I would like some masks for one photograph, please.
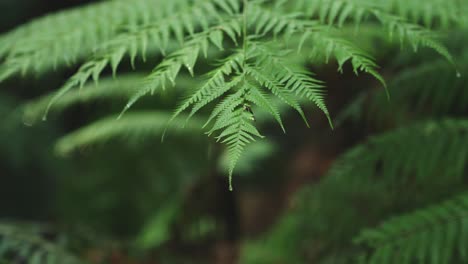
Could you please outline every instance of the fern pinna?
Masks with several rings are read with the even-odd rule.
[[[215,104],[206,124],[207,133],[226,145],[229,153],[229,175],[231,180],[237,162],[246,146],[262,136],[256,127],[254,106],[268,111],[285,131],[274,97],[298,112],[307,124],[307,116],[301,104],[304,99],[312,102],[331,120],[325,101],[325,85],[311,73],[307,66],[316,56],[337,59],[340,70],[346,61],[350,61],[356,73],[363,72],[370,74],[385,86],[385,81],[378,71],[378,66],[370,54],[358,48],[341,34],[342,25],[351,20],[357,27],[365,21],[375,21],[391,35],[395,35],[401,42],[411,44],[415,49],[420,46],[431,47],[451,62],[451,57],[445,48],[432,38],[432,34],[427,30],[391,13],[392,7],[384,4],[361,1],[320,1],[302,1],[178,0],[174,1],[142,0],[130,1],[116,0],[102,2],[44,17],[27,24],[5,35],[0,38],[0,56],[4,59],[0,69],[0,81],[19,73],[27,74],[32,73],[40,74],[54,68],[84,60],[81,67],[56,93],[50,100],[48,108],[56,104],[65,93],[76,87],[82,87],[90,80],[97,82],[106,67],[110,67],[115,76],[123,59],[128,57],[133,67],[137,59],[152,61],[159,60],[151,73],[134,85],[138,87],[124,109],[124,113],[145,94],[152,94],[174,85],[183,73],[182,67],[192,76],[204,75],[205,81],[181,103],[174,114],[174,118],[186,110],[190,111],[189,117],[211,104]],[[198,72],[195,65],[200,59],[216,66],[209,73]]]

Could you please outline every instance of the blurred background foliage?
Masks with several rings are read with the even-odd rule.
[[[70,68],[49,72],[41,77],[13,78],[0,84],[0,255],[5,263],[46,263],[58,259],[63,263],[355,263],[467,263],[468,230],[466,189],[468,172],[468,48],[468,18],[443,15],[450,12],[417,13],[422,2],[411,0],[399,6],[411,6],[395,12],[437,31],[455,59],[456,68],[430,50],[413,51],[402,48],[372,24],[363,24],[356,35],[354,27],[345,25],[345,32],[355,43],[375,56],[388,83],[391,96],[390,102],[378,83],[367,76],[354,76],[351,65],[346,65],[343,73],[336,72],[337,62],[317,63],[310,67],[327,83],[329,109],[337,127],[332,132],[325,118],[311,107],[307,109],[312,127],[308,130],[295,115],[285,112],[286,135],[259,110],[256,119],[269,139],[252,144],[238,163],[234,192],[228,192],[225,170],[228,165],[223,149],[199,132],[205,119],[193,118],[181,129],[185,116],[167,128],[167,122],[184,89],[190,89],[190,82],[182,79],[174,89],[157,96],[147,97],[117,123],[115,114],[119,113],[135,89],[135,80],[140,74],[100,80],[99,90],[88,87],[68,93],[54,106],[45,123],[42,115],[51,97],[49,93],[62,84],[74,69]],[[31,19],[50,12],[91,2],[80,0],[69,1],[3,0],[0,4],[0,32],[6,32]],[[442,1],[431,0],[427,8],[439,9]],[[142,62],[137,68],[141,73],[151,68]],[[467,8],[466,2],[446,1]],[[118,86],[119,92],[105,92]],[[161,140],[166,129],[170,132]]]

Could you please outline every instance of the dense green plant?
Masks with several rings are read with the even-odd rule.
[[[23,224],[15,223],[0,223],[0,238],[3,240],[0,249],[0,255],[12,262],[19,262],[27,260],[28,262],[33,264],[38,263],[68,263],[72,264],[77,263],[81,263],[81,261],[68,252],[56,243],[52,243],[42,238],[48,231],[45,226]]]
[[[424,52],[416,55],[400,51],[388,64],[389,72],[392,76],[388,83],[391,99],[388,103],[386,94],[376,89],[365,89],[349,102],[337,119],[338,127],[352,123],[370,127],[379,134],[365,139],[342,155],[319,184],[308,186],[295,197],[295,206],[276,224],[272,231],[259,241],[248,243],[244,250],[243,263],[257,263],[288,262],[290,256],[295,256],[295,263],[437,263],[466,263],[466,181],[468,158],[467,123],[466,50],[464,43],[467,36],[467,16],[453,9],[466,10],[467,4],[457,1],[428,1],[424,4],[417,1],[388,1],[393,11],[412,21],[425,24],[445,34],[444,41],[456,59],[460,74],[454,74],[453,68]],[[381,34],[372,27],[368,29],[371,35],[381,38]]]
[[[109,65],[115,74],[124,56],[128,55],[133,66],[138,57],[146,60],[161,53],[163,57],[151,73],[142,82],[124,110],[128,109],[142,96],[162,90],[171,83],[175,84],[183,66],[191,75],[195,75],[195,63],[204,55],[209,66],[216,59],[219,65],[208,72],[206,78],[175,111],[174,117],[190,109],[190,117],[210,103],[218,101],[205,125],[209,127],[208,134],[217,134],[216,138],[227,145],[229,156],[229,174],[231,179],[235,167],[246,145],[262,137],[255,125],[251,104],[268,111],[277,121],[284,130],[280,114],[271,99],[276,97],[297,111],[307,121],[299,100],[306,99],[312,102],[330,118],[324,99],[324,90],[322,82],[312,76],[306,67],[310,57],[336,58],[340,71],[346,61],[350,61],[356,74],[361,71],[372,75],[385,85],[372,56],[341,36],[339,27],[350,19],[357,27],[365,20],[376,20],[390,34],[397,35],[398,40],[407,42],[415,48],[426,46],[434,49],[451,61],[448,51],[433,38],[430,32],[389,13],[385,8],[362,2],[337,2],[331,6],[328,2],[279,1],[272,3],[265,1],[173,1],[167,2],[142,0],[130,3],[123,1],[111,1],[49,16],[15,30],[1,39],[1,52],[6,58],[0,71],[0,80],[17,73],[35,72],[40,73],[87,56],[91,56],[49,102],[49,108],[64,94],[74,87],[82,87],[89,80],[98,81],[103,70]],[[208,50],[211,44],[222,51],[214,53]],[[322,7],[316,10],[308,7],[321,3]],[[76,24],[76,19],[87,22]],[[232,42],[224,41],[226,35]],[[153,5],[159,8],[146,8]],[[111,16],[107,10],[113,10]]]
[[[226,146],[226,167],[232,191],[232,174],[245,155],[249,161],[248,151],[254,141],[262,138],[261,124],[274,119],[282,131],[289,130],[281,119],[288,109],[298,112],[308,126],[309,120],[305,106],[313,105],[326,115],[332,129],[333,122],[325,101],[326,85],[311,69],[333,60],[340,72],[350,67],[356,74],[366,73],[375,78],[381,89],[365,89],[340,115],[338,126],[352,116],[357,123],[364,117],[389,122],[391,130],[373,137],[343,154],[321,184],[309,187],[298,196],[299,206],[279,223],[266,242],[246,247],[244,261],[254,263],[280,261],[286,262],[293,256],[296,264],[310,260],[335,263],[358,259],[367,263],[410,263],[414,260],[444,263],[457,259],[463,263],[465,251],[454,253],[453,248],[465,245],[464,233],[453,231],[464,228],[465,197],[392,220],[373,230],[366,229],[356,238],[357,245],[348,244],[360,229],[368,228],[385,219],[390,211],[403,208],[405,212],[449,197],[448,187],[460,193],[468,161],[468,147],[466,111],[468,96],[466,89],[466,51],[463,47],[468,21],[468,5],[462,1],[372,0],[290,0],[286,1],[222,0],[181,0],[169,1],[147,0],[116,0],[97,3],[37,19],[0,37],[0,82],[19,74],[38,75],[79,64],[79,68],[59,90],[24,106],[24,123],[31,124],[46,118],[50,110],[62,110],[76,103],[120,98],[128,101],[119,115],[95,122],[61,139],[56,146],[59,153],[68,153],[89,144],[120,137],[129,138],[170,135],[177,131],[193,136],[200,128]],[[147,246],[159,245],[167,236],[166,229],[181,205],[176,194],[148,226],[139,241]],[[156,92],[161,98],[179,93],[187,94],[178,107],[126,113],[139,99]],[[388,65],[389,74],[381,74],[375,58],[385,52],[360,48],[362,42],[382,41],[384,48],[400,55]],[[153,68],[150,73],[143,75],[128,74],[123,68],[125,59],[132,68]],[[350,206],[347,202],[365,200],[366,213]],[[438,35],[447,36],[451,33],[457,36],[446,41],[451,53],[438,40]],[[403,186],[422,198],[417,199],[397,192]],[[173,191],[183,185],[183,176],[175,173]],[[301,254],[316,244],[321,245],[313,256]],[[419,58],[411,53],[425,47]],[[114,74],[115,80],[100,76]],[[425,119],[416,124],[405,125],[419,119]],[[156,155],[172,157],[161,152]],[[329,219],[340,214],[340,219]],[[427,240],[436,241],[429,246]]]

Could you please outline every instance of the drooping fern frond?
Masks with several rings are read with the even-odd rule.
[[[225,111],[221,112],[213,126],[209,132],[209,134],[220,131],[217,137],[218,140],[227,145],[229,164],[228,169],[230,177],[229,187],[231,191],[233,190],[232,181],[232,176],[235,167],[245,149],[246,145],[252,142],[257,138],[262,138],[263,136],[259,133],[257,129],[253,124],[254,117],[248,110],[246,105],[240,105],[233,109],[226,109]]]
[[[128,53],[133,65],[136,58],[140,53],[143,60],[146,60],[147,49],[149,45],[155,46],[159,48],[162,54],[165,54],[171,39],[176,39],[181,46],[187,37],[202,32],[206,32],[212,24],[219,25],[227,18],[226,15],[233,16],[239,12],[239,6],[236,0],[226,1],[198,0],[196,1],[184,1],[179,3],[167,10],[167,14],[155,21],[137,26],[130,24],[127,32],[121,34],[104,45],[97,51],[97,55],[106,57],[121,56],[120,54]]]
[[[235,44],[237,42],[237,38],[240,33],[240,27],[238,19],[234,18],[223,22],[200,33],[192,35],[186,43],[184,48],[177,50],[165,57],[163,61],[156,67],[150,75],[146,77],[144,85],[133,96],[125,107],[122,113],[126,111],[143,96],[149,93],[154,93],[155,90],[160,89],[165,89],[168,82],[174,86],[177,78],[182,67],[185,67],[192,76],[194,75],[194,67],[201,51],[206,57],[208,52],[208,48],[211,43],[221,50],[223,49],[224,34],[228,35]],[[69,87],[64,87],[65,91]]]
[[[415,52],[417,51],[419,47],[426,47],[432,49],[446,59],[450,63],[454,64],[454,61],[449,51],[434,37],[434,33],[416,24],[409,23],[400,17],[394,15],[383,13],[379,11],[373,11],[373,13],[378,20],[383,26],[387,28],[391,39],[394,35],[398,35],[401,43],[406,42],[410,44]]]
[[[395,35],[401,43],[406,42],[412,45],[414,50],[421,46],[431,48],[447,59],[449,62],[453,63],[453,59],[447,49],[443,46],[434,38],[434,34],[426,29],[414,23],[407,22],[403,16],[395,15],[388,9],[384,8],[374,1],[360,0],[343,0],[333,1],[313,0],[314,4],[309,1],[299,0],[295,0],[290,3],[294,6],[293,10],[303,12],[307,16],[313,17],[318,16],[322,22],[328,21],[328,25],[333,25],[334,21],[338,21],[338,25],[342,26],[347,19],[351,18],[357,27],[364,21],[369,21],[376,20],[389,32],[390,36]],[[436,14],[430,14],[436,17]]]
[[[445,61],[437,60],[428,64],[424,63],[408,69],[395,76],[391,84],[390,91],[392,91],[392,96],[398,104],[398,108],[392,101],[388,104],[383,104],[380,93],[371,93],[369,97],[371,108],[374,116],[388,116],[391,112],[395,113],[405,111],[415,114],[427,113],[441,115],[451,110],[462,111],[466,108],[468,101],[468,94],[465,88],[466,76],[454,76],[453,68],[447,67]],[[461,72],[466,72],[467,66],[467,58],[465,53],[459,60],[458,66]]]
[[[226,3],[222,1],[206,0],[191,1],[187,0],[166,1],[148,0],[138,0],[131,3],[120,0],[100,3],[46,17],[30,23],[0,38],[1,57],[6,56],[6,60],[0,70],[0,76],[5,77],[21,72],[28,72],[32,70],[40,73],[65,63],[72,63],[78,58],[93,55],[87,66],[95,68],[95,75],[110,62],[114,71],[124,55],[129,54],[133,62],[138,53],[145,59],[148,47],[157,46],[163,53],[171,39],[176,39],[182,42],[187,34],[193,34],[195,30],[199,28],[206,29],[214,19],[221,19],[223,10],[233,13],[235,8],[239,8],[237,1],[233,0]]]
[[[8,77],[6,73],[10,75],[33,70],[39,72],[47,71],[54,67],[73,62],[92,53],[99,45],[117,35],[122,26],[126,24],[136,24],[146,23],[160,16],[160,11],[169,8],[155,9],[148,9],[148,5],[160,2],[151,0],[138,0],[131,3],[124,1],[108,1],[77,8],[59,13],[50,15],[31,22],[5,35],[0,37],[0,57],[4,57],[5,61],[0,71],[2,77]],[[165,6],[173,5],[166,2]],[[138,12],[141,16],[135,16]]]
[[[468,128],[467,120],[445,119],[447,120],[421,122],[411,126],[397,129],[384,134],[371,137],[367,142],[350,150],[339,159],[330,174],[340,178],[353,177],[358,177],[364,181],[377,178],[382,181],[394,182],[421,181],[437,175],[444,174],[446,178],[461,179],[466,171],[468,162],[468,137],[466,132]]]
[[[372,75],[385,86],[385,82],[383,78],[377,71],[378,66],[370,55],[354,46],[353,44],[339,36],[336,31],[331,27],[321,25],[318,21],[304,19],[302,15],[308,13],[303,10],[285,17],[279,11],[280,9],[275,12],[270,12],[255,5],[254,11],[256,15],[262,18],[258,23],[252,22],[256,33],[263,35],[271,31],[276,35],[283,31],[287,39],[294,35],[297,39],[298,43],[298,52],[305,50],[311,58],[324,57],[327,64],[331,56],[338,61],[340,72],[346,61],[351,60],[355,74],[362,71]],[[306,45],[306,49],[302,48]]]
[[[433,206],[391,219],[374,228],[364,230],[355,240],[356,243],[365,245],[371,248],[372,252],[363,263],[396,263],[400,264],[413,263],[438,263],[442,264],[455,263],[459,261],[462,263],[468,260],[467,250],[468,242],[468,197],[466,193],[437,205]]]
[[[230,158],[229,174],[232,175],[235,166],[242,152],[247,144],[255,140],[255,137],[262,137],[252,123],[255,119],[249,102],[271,114],[284,130],[280,115],[274,104],[269,99],[262,87],[293,107],[307,120],[296,98],[306,97],[314,102],[328,115],[323,96],[321,84],[306,74],[294,72],[279,61],[275,63],[279,67],[261,67],[266,65],[261,65],[269,55],[262,49],[258,48],[259,43],[246,42],[251,46],[248,50],[239,50],[227,59],[214,71],[210,75],[208,81],[179,107],[174,116],[176,116],[188,108],[192,107],[191,116],[203,107],[230,91],[235,91],[216,106],[208,120],[206,125],[214,121],[209,134],[219,131],[218,140],[228,145],[228,154]],[[251,60],[258,65],[248,65]]]
[[[132,138],[137,140],[144,135],[146,139],[148,136],[161,137],[165,130],[176,133],[201,131],[203,123],[201,120],[195,118],[190,120],[190,122],[185,122],[185,118],[181,117],[168,125],[168,122],[171,116],[166,112],[151,111],[149,112],[140,112],[130,113],[117,120],[117,116],[112,116],[92,123],[69,134],[59,140],[56,145],[56,151],[61,154],[67,154],[81,147],[97,143],[103,143],[114,138],[124,138],[129,142]]]
[[[139,90],[143,82],[145,75],[139,74],[128,74],[113,78],[105,78],[100,80],[98,84],[93,83],[85,85],[81,90],[73,90],[65,94],[49,109],[56,113],[61,112],[68,108],[77,104],[85,104],[96,101],[106,101],[112,99],[119,99],[123,102],[127,101],[135,95]],[[23,113],[23,123],[31,126],[39,121],[47,118],[47,111],[51,100],[55,95],[55,93],[50,93],[30,101],[21,106],[21,110]],[[176,89],[170,92],[176,92],[181,89],[193,85],[193,79],[188,77],[183,79],[182,76],[178,80]]]
[[[208,133],[211,134],[219,131],[218,140],[224,143],[228,146],[229,165],[228,170],[230,178],[229,187],[232,191],[232,175],[235,167],[246,145],[255,140],[255,137],[262,137],[256,128],[252,123],[254,119],[253,114],[249,111],[249,107],[246,100],[250,87],[247,83],[245,74],[242,68],[245,67],[246,53],[241,50],[224,61],[220,67],[210,74],[210,77],[201,90],[198,90],[183,103],[174,114],[173,118],[177,117],[181,112],[192,106],[191,116],[204,106],[208,104],[230,90],[237,88],[238,90],[234,93],[226,98],[214,109],[205,126],[211,122],[211,120],[215,120],[213,125]],[[237,74],[228,83],[224,79],[234,72]]]
[[[339,71],[347,60],[351,63],[355,72],[366,72],[386,85],[372,56],[344,38],[340,33],[340,28],[334,28],[335,22],[340,26],[350,21],[354,24],[377,22],[389,32],[416,49],[420,46],[432,48],[450,61],[450,55],[445,48],[433,39],[433,34],[421,27],[410,23],[378,5],[356,0],[328,2],[315,0],[316,6],[301,0],[269,2],[252,0],[178,0],[174,1],[140,0],[133,6],[122,0],[93,5],[48,17],[56,24],[59,18],[74,17],[53,29],[46,30],[47,19],[38,20],[2,37],[0,47],[6,57],[0,69],[0,78],[32,69],[41,72],[48,69],[48,65],[59,65],[77,58],[87,58],[78,70],[50,100],[47,110],[71,89],[84,86],[91,80],[98,82],[104,70],[109,67],[116,75],[120,64],[126,57],[135,68],[137,58],[150,61],[150,57],[162,57],[153,70],[144,80],[122,111],[123,114],[143,96],[164,89],[170,84],[174,85],[183,67],[193,76],[199,74],[193,69],[203,53],[209,66],[215,60],[221,61],[221,65],[212,70],[203,86],[197,85],[189,98],[180,105],[174,116],[189,109],[189,118],[208,105],[216,105],[207,122],[209,134],[215,133],[220,141],[226,143],[232,158],[230,175],[246,144],[260,136],[250,104],[272,115],[285,131],[279,111],[273,101],[277,98],[298,112],[307,123],[307,117],[300,103],[305,98],[317,106],[331,120],[324,98],[324,85],[316,79],[306,66],[312,62],[300,54],[290,55],[285,51],[292,45],[309,51],[307,55],[337,59]],[[45,49],[52,38],[56,39],[56,47],[63,47],[73,40],[72,51],[67,59],[60,58],[63,49]],[[70,27],[81,15],[88,20],[75,29],[79,37],[67,38],[68,32],[74,32]],[[124,18],[107,18],[108,14],[103,15],[101,9],[111,9],[115,6],[120,11],[115,14]],[[29,45],[25,52],[18,52],[12,43],[18,41]],[[21,31],[34,31],[42,29],[44,33],[29,35]],[[221,51],[214,55],[208,51],[211,45]],[[39,45],[32,44],[41,36],[47,40]],[[112,25],[102,25],[96,21],[107,22]],[[270,46],[273,41],[279,45]],[[232,48],[233,44],[241,47]]]
[[[187,109],[193,107],[190,116],[194,114],[204,106],[221,96],[235,86],[242,80],[242,76],[236,76],[226,83],[226,79],[233,73],[239,74],[244,58],[242,51],[237,51],[225,59],[220,66],[208,74],[209,78],[202,87],[198,89],[177,108],[174,114],[174,118]]]
[[[336,17],[340,13],[341,26],[348,16],[355,12],[355,20],[360,21],[366,16],[373,16],[387,30],[390,36],[397,35],[401,43],[406,41],[412,46],[415,51],[421,46],[433,49],[440,54],[450,62],[453,63],[453,59],[445,47],[444,47],[436,40],[431,32],[419,26],[406,22],[401,18],[385,12],[375,7],[375,5],[361,1],[318,1],[317,5],[312,5],[308,2],[298,2],[294,9],[298,12],[286,18],[276,13],[269,14],[264,10],[257,8],[259,16],[265,17],[264,22],[256,25],[256,32],[261,32],[264,34],[275,27],[278,23],[280,29],[284,26],[286,36],[298,34],[299,52],[304,49],[312,58],[325,57],[325,62],[329,61],[330,57],[334,57],[338,62],[340,72],[346,61],[350,60],[352,64],[355,73],[362,71],[372,75],[381,83],[386,86],[384,79],[377,71],[378,67],[374,58],[364,51],[359,49],[350,42],[340,36],[339,31],[330,26],[324,26],[319,23],[309,20],[303,19],[301,15],[316,12],[306,8],[321,8],[319,18],[324,24],[324,20],[328,20],[331,26]],[[274,30],[275,35],[281,30]]]
[[[391,94],[392,100],[388,101],[384,93],[376,90],[366,90],[356,96],[341,112],[340,117],[341,121],[351,117],[356,120],[360,120],[367,118],[371,120],[380,120],[386,118],[403,121],[409,118],[430,115],[444,116],[448,114],[455,114],[465,111],[468,104],[468,93],[466,89],[466,75],[456,75],[451,67],[443,59],[436,59],[428,63],[427,61],[420,62],[397,73],[389,84],[389,90]],[[468,68],[468,57],[466,52],[457,54],[457,65],[460,72],[466,72]]]
[[[335,24],[341,27],[346,22],[351,20],[357,27],[364,19],[368,18],[368,11],[376,7],[376,6],[374,1],[358,0],[338,0],[334,1],[320,0],[314,0],[310,1],[304,0],[296,0],[285,3],[289,4],[288,8],[297,11],[301,11],[307,16],[312,17],[316,17],[320,20],[322,24],[326,24],[331,25]]]
[[[302,37],[299,46],[299,50],[301,50],[303,46],[307,44],[312,47],[309,52],[309,56],[316,60],[319,58],[324,57],[327,64],[331,56],[334,57],[338,63],[338,70],[342,71],[344,64],[350,60],[353,67],[353,70],[356,75],[360,72],[364,72],[371,75],[376,79],[384,86],[385,90],[388,88],[384,79],[378,71],[378,67],[373,57],[356,47],[350,42],[342,38],[333,36],[333,32],[326,32],[331,30],[329,29],[325,29],[325,33],[321,32],[307,31]],[[309,36],[311,39],[311,44],[307,43]]]
[[[447,28],[454,25],[459,26],[466,27],[468,6],[465,0],[452,0],[448,1],[440,0],[434,0],[422,2],[415,0],[411,0],[407,1],[403,0],[380,0],[375,1],[379,6],[385,10],[395,13],[400,16],[406,18],[410,21],[418,23],[422,22],[426,27],[436,27]]]
[[[10,261],[7,263],[21,263],[36,264],[40,263],[57,264],[61,263],[66,264],[81,264],[83,262],[59,246],[42,238],[40,233],[41,229],[33,226],[21,225],[17,225],[6,223],[0,223],[0,259],[4,259]]]
[[[258,53],[258,59],[252,69],[262,72],[279,84],[284,86],[284,90],[288,91],[296,96],[310,101],[316,105],[326,116],[331,123],[330,115],[325,103],[324,85],[322,81],[316,79],[311,72],[303,68],[299,68],[293,64],[290,63],[284,58],[290,54],[286,53],[281,55],[277,54],[267,46],[261,43],[256,43],[255,48]]]
[[[226,21],[221,21],[214,26],[206,29],[199,33],[189,36],[183,47],[173,52],[164,58],[146,79],[144,84],[126,106],[123,111],[124,112],[130,108],[139,98],[151,92],[152,93],[158,88],[164,88],[167,82],[174,84],[180,70],[183,66],[193,75],[194,67],[200,52],[203,51],[206,57],[208,46],[210,41],[220,49],[223,49],[223,35],[225,31],[235,42],[237,35],[240,34],[239,26],[234,18]],[[74,87],[82,87],[88,80],[92,79],[97,82],[101,73],[109,64],[115,73],[128,48],[118,46],[118,48],[102,54],[84,64],[57,93],[55,97],[50,100],[49,108],[62,96]],[[131,60],[133,61],[137,53],[138,44],[131,44],[130,51]],[[210,11],[217,10],[205,0],[200,0],[201,4],[205,4]],[[190,11],[194,12],[198,15],[202,12],[195,7],[191,7]],[[180,31],[174,29],[176,33]],[[141,46],[147,46],[147,44]]]
[[[321,0],[314,0],[310,1],[304,0],[293,0],[290,5],[296,10],[305,10],[304,12],[310,16],[319,17],[322,23],[335,24],[341,26],[346,22],[352,20],[355,24],[359,24],[363,21],[370,19],[368,11],[372,9],[379,9],[386,12],[395,14],[408,20],[414,23],[422,23],[428,27],[439,27],[446,28],[453,25],[461,26],[466,25],[466,11],[468,7],[465,1],[455,0],[446,1],[440,0],[434,0],[422,2],[415,0],[337,0],[333,1]]]
[[[129,74],[113,79],[110,78],[101,80],[98,85],[93,84],[87,85],[80,90],[73,90],[66,94],[54,105],[52,110],[59,112],[73,105],[80,103],[88,103],[91,101],[114,98],[119,98],[127,100],[137,91],[139,84],[144,76],[140,74]],[[33,124],[45,117],[46,110],[54,94],[49,94],[33,100],[23,106],[22,106],[24,114],[23,121],[27,124]]]

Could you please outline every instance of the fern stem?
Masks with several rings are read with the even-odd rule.
[[[244,59],[243,66],[245,66],[246,52],[247,48],[247,10],[248,0],[243,0],[243,45]]]
[[[242,102],[243,105],[245,102],[245,98],[247,91],[245,88],[246,86],[246,77],[245,70],[246,68],[247,50],[248,43],[247,38],[247,12],[248,0],[243,0],[243,12],[242,17],[243,28],[242,32],[243,38],[243,44],[242,48],[243,56],[242,66],[243,74],[243,85],[241,89],[243,89],[244,90],[242,94],[243,97]],[[233,176],[232,173],[232,169],[229,174],[229,191],[233,192],[233,185],[232,180]]]

